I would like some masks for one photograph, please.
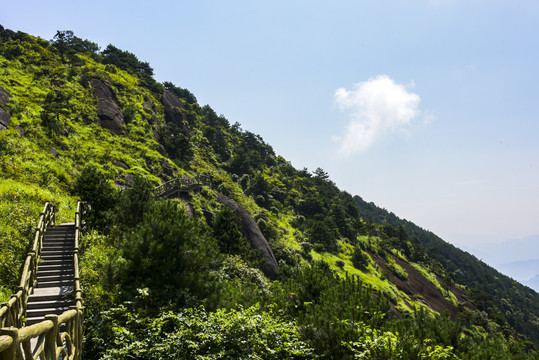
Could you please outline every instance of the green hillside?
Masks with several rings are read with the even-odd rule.
[[[15,290],[42,203],[50,200],[58,206],[57,223],[71,221],[78,198],[90,204],[82,243],[81,272],[86,311],[85,358],[286,359],[518,359],[539,358],[534,348],[539,345],[539,298],[537,293],[513,281],[428,232],[338,188],[323,169],[296,169],[259,136],[230,121],[207,105],[201,106],[191,92],[169,82],[156,83],[151,66],[131,53],[109,45],[101,51],[97,45],[68,31],[60,32],[50,41],[0,27],[0,288],[3,302]],[[154,187],[177,178],[197,185],[156,198]]]

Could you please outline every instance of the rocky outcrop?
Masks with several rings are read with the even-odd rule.
[[[10,123],[10,118],[11,116],[9,112],[3,108],[3,105],[7,104],[8,100],[12,97],[10,93],[0,87],[0,131],[7,129]]]
[[[97,113],[98,117],[97,121],[102,127],[110,130],[119,135],[124,133],[122,127],[124,124],[125,126],[123,112],[116,102],[112,94],[108,85],[104,82],[102,80],[93,78],[88,81],[92,89],[93,95],[98,101],[98,106]]]
[[[249,242],[252,248],[260,251],[260,257],[266,260],[261,269],[268,278],[272,279],[276,279],[279,268],[271,247],[254,220],[248,212],[241,206],[223,195],[219,194],[218,197],[219,202],[235,211],[238,215],[241,221],[242,234]]]
[[[183,104],[181,100],[175,95],[171,92],[166,89],[163,93],[161,101],[164,108],[165,122],[172,122],[182,129],[185,135],[189,137],[189,129],[184,115],[181,111],[183,108]]]

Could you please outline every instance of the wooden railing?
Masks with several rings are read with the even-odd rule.
[[[50,314],[45,316],[45,320],[27,327],[4,325],[0,330],[0,360],[39,359],[43,360],[74,359],[80,359],[82,353],[83,319],[82,291],[80,285],[78,266],[79,262],[78,254],[83,212],[83,205],[80,201],[77,205],[75,220],[75,246],[73,259],[74,265],[74,286],[75,304],[68,310],[59,315]],[[54,225],[54,207],[50,218]],[[39,244],[42,240],[44,229],[40,233]],[[45,217],[43,212],[40,221],[40,226]],[[48,223],[44,219],[43,224]],[[33,259],[37,259],[34,253]],[[25,276],[23,270],[23,281]],[[26,303],[22,305],[25,309]],[[4,326],[12,326],[8,328]]]
[[[38,225],[36,229],[32,250],[28,254],[24,265],[20,283],[17,291],[8,302],[2,304],[0,308],[0,328],[7,327],[22,327],[26,310],[26,305],[28,300],[28,296],[32,293],[36,283],[38,261],[40,257],[44,233],[49,226],[55,226],[55,207],[51,202],[46,202],[40,217]]]
[[[168,195],[175,192],[192,191],[204,185],[211,186],[211,178],[206,175],[197,175],[196,177],[192,178],[188,176],[179,177],[168,181],[162,184],[154,189],[154,195],[157,197],[169,196]]]

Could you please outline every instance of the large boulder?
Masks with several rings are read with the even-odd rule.
[[[11,94],[4,89],[0,87],[0,131],[7,129],[10,123],[10,118],[11,116],[9,112],[3,108],[3,105],[7,104],[8,100],[12,97]]]
[[[260,251],[260,257],[266,260],[261,269],[264,273],[267,276],[271,279],[276,279],[279,268],[271,247],[254,220],[248,212],[241,206],[232,200],[219,193],[218,198],[219,202],[235,211],[238,215],[241,221],[241,230],[243,235],[249,242],[252,248]]]
[[[174,123],[181,129],[182,129],[185,135],[189,137],[189,130],[185,116],[180,109],[183,109],[183,103],[176,95],[166,89],[163,93],[161,101],[164,108],[165,121]]]
[[[123,112],[116,102],[107,84],[101,80],[93,78],[89,80],[94,97],[98,100],[98,106],[97,113],[98,117],[97,121],[102,127],[110,130],[119,135],[123,133],[122,126],[125,125],[124,120]]]

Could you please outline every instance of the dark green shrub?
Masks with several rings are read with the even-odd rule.
[[[370,262],[370,256],[365,253],[362,250],[358,245],[354,249],[351,260],[353,265],[359,270],[366,270]]]
[[[95,164],[91,163],[84,167],[79,175],[76,179],[74,187],[74,192],[81,200],[86,202],[89,206],[88,211],[85,217],[90,226],[99,229],[105,229],[107,225],[107,212],[115,206],[117,199],[117,193],[114,187],[107,177],[105,173],[100,170]]]
[[[188,217],[183,207],[179,203],[168,200],[151,203],[148,210],[144,215],[143,223],[137,227],[135,232],[128,235],[121,253],[124,260],[120,260],[116,264],[119,268],[120,282],[130,294],[136,294],[136,288],[148,288],[152,295],[152,299],[156,304],[172,302],[180,305],[186,302],[185,290],[190,293],[201,296],[207,296],[213,283],[206,279],[212,266],[218,266],[220,257],[216,249],[217,247],[212,237],[202,235],[202,230],[199,224]]]

